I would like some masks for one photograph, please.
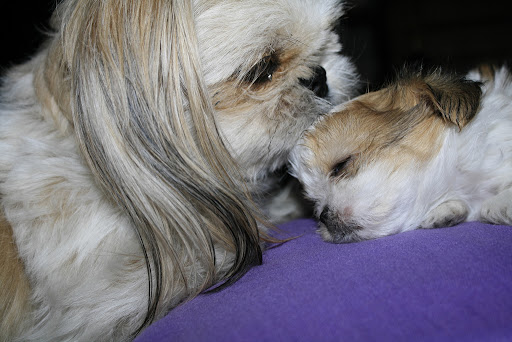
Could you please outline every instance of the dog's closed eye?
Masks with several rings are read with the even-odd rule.
[[[255,65],[250,70],[245,77],[245,81],[251,84],[257,85],[261,85],[272,81],[273,76],[274,72],[278,69],[279,65],[279,60],[275,52],[264,57]]]
[[[348,156],[335,164],[331,169],[330,175],[330,178],[340,178],[349,176],[348,169],[353,159],[353,157],[352,156]]]

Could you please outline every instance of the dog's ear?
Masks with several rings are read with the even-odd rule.
[[[75,134],[83,156],[97,182],[132,220],[144,254],[148,271],[149,300],[146,318],[140,329],[151,322],[160,309],[159,301],[166,295],[177,293],[194,296],[222,277],[226,281],[222,286],[228,285],[237,279],[252,265],[262,263],[256,214],[239,170],[223,142],[215,122],[214,109],[201,72],[200,59],[194,25],[194,12],[190,1],[166,0],[140,1],[113,0],[109,1],[65,1],[60,13],[59,48],[67,67],[71,96],[70,110]],[[232,266],[228,272],[217,275],[216,252],[217,245],[233,253]]]
[[[435,114],[440,116],[447,122],[457,125],[461,129],[474,117],[479,107],[482,92],[480,87],[480,83],[467,80],[461,77],[450,75],[444,75],[437,72],[423,78],[426,86],[421,93],[421,101],[426,101],[428,105],[432,108]]]

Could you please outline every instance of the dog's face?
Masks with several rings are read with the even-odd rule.
[[[433,75],[426,79],[416,76],[405,79],[379,91],[363,95],[337,108],[329,115],[320,119],[305,135],[293,152],[291,160],[295,174],[304,185],[308,196],[316,203],[316,214],[320,220],[319,232],[326,241],[340,243],[380,237],[415,228],[417,224],[435,203],[426,202],[430,186],[437,181],[431,172],[440,153],[446,131],[463,127],[476,112],[480,94],[479,85],[459,79],[451,79]]]
[[[327,0],[317,1],[276,0],[270,1],[196,1],[196,25],[204,77],[215,107],[217,124],[228,148],[248,179],[255,179],[282,166],[301,133],[322,113],[326,112],[331,104],[346,100],[354,93],[356,79],[353,67],[347,58],[340,55],[340,47],[337,36],[333,30],[342,10],[338,1]]]

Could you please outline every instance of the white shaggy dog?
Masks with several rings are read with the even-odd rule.
[[[332,105],[348,99],[353,91],[356,78],[352,64],[339,54],[340,45],[333,29],[343,10],[337,0],[201,0],[189,1],[167,0],[128,1],[122,0],[62,0],[52,19],[53,34],[36,57],[9,72],[3,79],[0,116],[0,340],[31,341],[126,341],[170,309],[220,281],[228,285],[261,260],[261,209],[275,220],[297,213],[267,210],[267,204],[278,205],[288,201],[276,188],[274,172],[285,165],[289,154],[304,129]]]
[[[320,219],[319,232],[326,241],[338,243],[381,237],[417,228],[445,227],[467,220],[479,220],[499,224],[512,224],[512,77],[506,68],[495,70],[489,66],[468,74],[468,79],[435,72],[423,76],[419,73],[406,75],[384,89],[363,95],[334,109],[332,113],[318,120],[298,144],[291,157],[294,173],[304,185],[307,194],[315,203],[316,214]]]

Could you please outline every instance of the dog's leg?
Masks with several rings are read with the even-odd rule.
[[[512,225],[512,188],[509,188],[488,199],[483,203],[480,214],[482,220],[490,223],[497,224],[501,224]]]
[[[450,200],[442,203],[428,213],[427,218],[421,223],[420,228],[432,228],[447,227],[455,225],[462,222],[467,218],[469,211],[467,205],[463,202],[459,200]]]

